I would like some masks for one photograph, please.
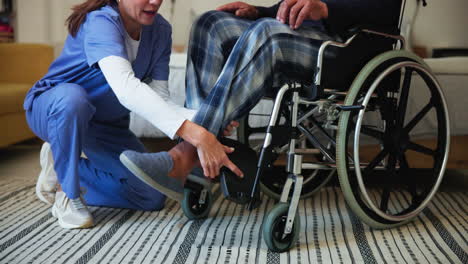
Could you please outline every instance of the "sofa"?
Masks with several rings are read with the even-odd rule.
[[[39,44],[7,43],[9,44],[0,44],[0,122],[1,126],[0,133],[0,148],[25,140],[35,137],[27,124],[23,107],[23,101],[26,94],[33,84],[41,78],[47,71],[49,66],[54,58],[52,46]]]

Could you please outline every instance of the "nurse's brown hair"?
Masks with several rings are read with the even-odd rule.
[[[73,7],[72,8],[72,14],[67,18],[66,23],[69,33],[74,37],[75,37],[80,27],[86,19],[86,15],[90,12],[98,9],[104,6],[109,4],[113,4],[117,5],[116,0],[88,0],[84,2]]]

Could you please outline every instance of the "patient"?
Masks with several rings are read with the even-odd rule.
[[[223,129],[231,122],[247,114],[267,92],[272,93],[288,80],[311,82],[315,68],[318,46],[324,41],[338,38],[345,30],[357,25],[393,26],[397,24],[401,0],[284,0],[271,7],[258,7],[242,2],[236,2],[224,5],[199,17],[192,27],[189,45],[186,79],[186,107],[198,110],[192,121],[202,126],[215,135],[220,136]],[[173,177],[158,173],[158,167],[152,154],[144,154],[132,151],[126,151],[120,156],[123,163],[138,177],[148,184],[171,197],[173,193],[182,193],[187,174]],[[209,161],[200,156],[200,161],[205,176],[212,177],[218,175],[223,164]]]

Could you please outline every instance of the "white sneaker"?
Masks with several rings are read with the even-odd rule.
[[[39,199],[44,202],[50,205],[54,204],[56,192],[56,187],[58,182],[56,173],[54,169],[54,162],[52,154],[51,147],[49,143],[45,142],[42,146],[40,154],[40,164],[42,168],[37,181],[36,186],[36,194]]]
[[[91,228],[94,224],[93,218],[89,210],[80,197],[75,199],[69,199],[63,191],[57,191],[56,194],[55,201],[52,207],[52,215],[57,218],[58,218],[58,222],[61,227],[67,229],[86,228]]]

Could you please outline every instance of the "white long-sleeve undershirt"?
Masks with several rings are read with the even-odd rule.
[[[170,95],[168,89],[167,81],[152,81],[150,86],[136,78],[131,65],[129,61],[119,56],[109,56],[102,59],[98,62],[99,66],[111,88],[116,95],[120,103],[128,109],[141,116],[163,132],[170,138],[174,139],[178,130],[185,120],[190,120],[197,111],[184,108],[173,103],[170,99]]]
[[[173,101],[171,96],[170,93],[168,85],[168,81],[154,80],[148,85],[157,93],[169,104],[173,105],[177,110],[177,112],[184,116],[187,119],[191,121],[195,114],[196,114],[197,110],[189,109],[177,104]]]

